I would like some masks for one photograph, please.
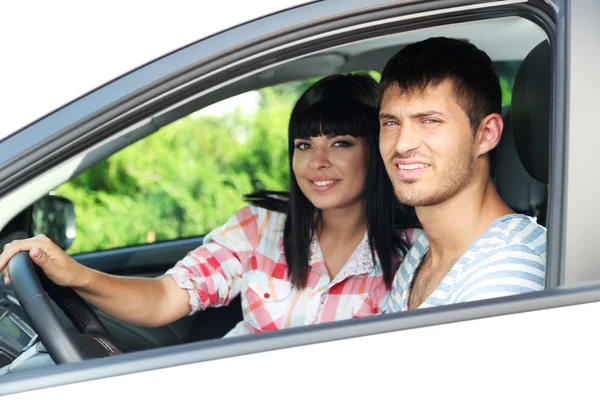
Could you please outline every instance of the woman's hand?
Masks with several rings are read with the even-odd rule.
[[[12,257],[22,251],[27,251],[32,259],[53,282],[61,286],[73,288],[86,301],[115,318],[135,325],[152,326],[159,326],[172,322],[185,316],[191,311],[188,292],[178,286],[172,276],[164,275],[158,278],[126,277],[108,274],[85,267],[66,254],[63,250],[44,235],[40,235],[26,240],[16,240],[6,245],[0,256],[0,274],[4,273],[7,283],[7,264]]]
[[[13,256],[22,251],[28,251],[31,258],[44,272],[53,282],[61,286],[76,288],[82,288],[86,286],[88,277],[88,270],[65,253],[63,250],[44,235],[39,235],[32,238],[21,240],[16,240],[5,245],[3,251],[0,255],[0,272],[4,273],[4,280],[8,285],[9,281],[7,267],[9,261]]]

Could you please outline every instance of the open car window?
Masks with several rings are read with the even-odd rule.
[[[46,172],[46,188],[74,201],[77,221],[77,236],[68,251],[103,265],[113,265],[119,256],[135,265],[135,275],[157,275],[172,259],[163,258],[149,270],[135,257],[144,251],[158,254],[172,244],[172,254],[181,254],[198,243],[183,240],[201,236],[220,224],[243,204],[243,194],[261,188],[285,190],[288,176],[286,149],[287,120],[291,106],[303,86],[320,76],[332,73],[365,70],[379,71],[389,56],[400,47],[429,36],[448,35],[469,40],[488,52],[501,79],[505,112],[512,112],[515,80],[523,61],[538,44],[548,40],[555,50],[554,25],[542,16],[552,14],[545,7],[543,12],[530,5],[509,5],[499,14],[485,14],[486,7],[503,7],[505,2],[482,5],[475,19],[456,10],[452,20],[437,20],[429,14],[418,14],[426,23],[416,26],[403,25],[402,18],[382,24],[381,31],[354,32],[350,23],[345,28],[357,36],[341,34],[329,40],[325,31],[305,37],[289,51],[246,59],[239,54],[240,68],[228,70],[220,64],[188,81],[177,95],[147,98],[134,110],[145,116],[129,120],[119,115],[122,130],[97,130],[103,138],[84,150],[71,150],[72,159],[57,160]],[[137,372],[169,366],[181,368],[183,353],[187,364],[202,361],[207,369],[216,358],[226,361],[236,355],[260,364],[260,353],[283,351],[300,358],[303,345],[319,346],[324,355],[335,356],[330,343],[363,343],[370,338],[405,334],[416,341],[413,328],[453,327],[467,320],[488,320],[504,315],[510,318],[525,310],[557,307],[569,293],[557,294],[551,290],[533,295],[410,313],[405,316],[389,315],[278,332],[263,336],[198,343],[177,338],[151,343],[148,351],[82,363],[83,379],[73,375],[59,377],[48,368],[48,376],[60,383],[96,378],[93,367],[102,368],[104,378],[124,372]],[[510,185],[522,178],[523,165],[516,170],[504,159],[501,179],[508,179],[503,196],[511,196],[511,206],[536,217],[552,232],[549,246],[561,245],[559,234],[563,226],[561,197],[550,194],[563,189],[561,158],[554,154],[552,184],[539,181],[534,190],[512,190]],[[557,254],[562,250],[553,246],[549,260],[549,274],[556,277],[561,275]],[[185,328],[190,332],[203,329],[202,324],[192,320]],[[559,278],[548,280],[550,290],[559,283]],[[223,112],[224,103],[238,100],[238,107],[227,106]],[[532,176],[524,176],[521,184],[530,185]],[[14,204],[16,197],[6,197],[5,204]],[[396,348],[376,348],[381,352],[394,352]],[[109,372],[113,365],[121,365],[119,372]],[[379,361],[374,351],[368,361]],[[162,350],[166,356],[159,360],[157,350]],[[548,136],[554,134],[556,127],[548,128]],[[38,190],[35,195],[39,197],[46,191]],[[134,356],[147,363],[143,367]],[[363,349],[374,348],[367,343]],[[383,19],[379,16],[370,23]]]

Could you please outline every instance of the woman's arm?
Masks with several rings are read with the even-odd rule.
[[[159,326],[176,320],[186,315],[191,311],[186,291],[179,288],[172,278],[167,276],[156,278],[142,278],[114,276],[90,269],[78,263],[43,234],[29,239],[13,241],[5,246],[3,252],[0,256],[0,271],[4,271],[5,275],[8,262],[18,252],[27,251],[33,260],[53,282],[59,285],[73,288],[87,301],[106,313],[124,321],[134,324],[150,326]]]

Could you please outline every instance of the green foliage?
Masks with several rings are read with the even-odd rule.
[[[512,104],[512,86],[513,86],[515,77],[521,64],[521,61],[504,61],[500,62],[494,62],[494,68],[499,77],[502,94],[502,107]]]
[[[500,80],[500,84],[502,95],[502,107],[504,107],[512,104],[512,90],[511,86],[508,82],[508,80],[504,77],[500,77],[499,82]]]
[[[77,223],[77,236],[69,252],[73,254],[97,250],[201,235],[220,225],[245,204],[243,195],[257,189],[286,190],[288,181],[287,128],[290,113],[297,96],[311,83],[281,85],[261,90],[260,109],[252,116],[245,115],[238,110],[222,116],[188,116],[164,127],[154,134],[126,148],[56,189],[56,193],[71,199],[75,203]]]
[[[368,71],[368,74],[379,83],[381,78],[381,73],[380,71],[372,70],[373,71]]]

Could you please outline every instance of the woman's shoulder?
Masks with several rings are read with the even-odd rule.
[[[251,213],[256,216],[260,226],[268,225],[269,227],[283,230],[283,226],[286,218],[289,205],[289,195],[287,192],[275,191],[259,191],[246,195],[245,198],[250,204],[242,209],[245,212]]]
[[[203,245],[213,242],[222,243],[237,243],[248,250],[251,247],[259,246],[263,240],[269,240],[278,243],[283,233],[285,222],[286,214],[280,213],[250,204],[239,209],[235,214],[230,217],[226,223],[208,233],[204,238]]]
[[[284,223],[287,214],[282,212],[270,209],[253,204],[249,204],[239,209],[235,216],[239,222],[250,220],[255,220],[259,227],[266,225],[270,226],[273,225],[278,225]]]
[[[260,190],[246,195],[243,198],[252,205],[278,212],[287,213],[289,206],[289,197],[290,199],[289,192]]]
[[[247,235],[251,234],[260,237],[267,235],[273,238],[283,233],[287,216],[285,213],[268,209],[254,204],[250,204],[239,209],[233,217],[229,221],[224,228],[235,226],[242,229]]]

